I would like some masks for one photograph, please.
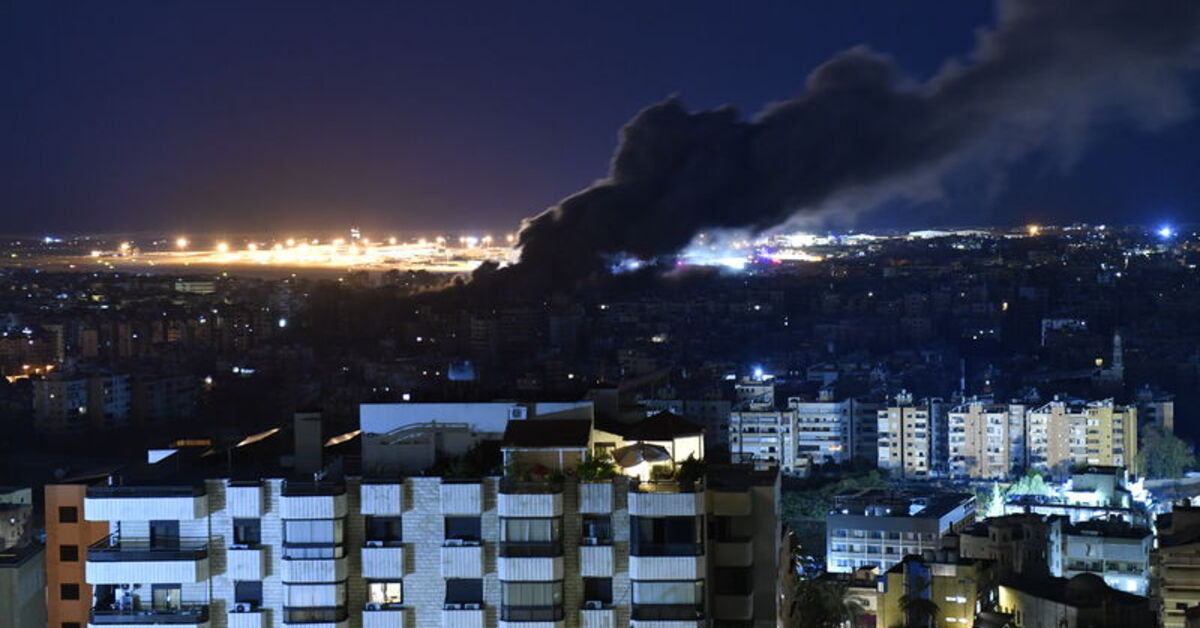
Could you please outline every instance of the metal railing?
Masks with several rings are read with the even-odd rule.
[[[560,621],[564,619],[564,610],[562,605],[546,606],[518,606],[502,605],[501,610],[501,621],[524,622],[535,622]]]
[[[194,497],[206,495],[206,487],[202,484],[188,486],[89,486],[86,490],[86,498],[119,498],[142,497]]]
[[[533,558],[554,557],[563,556],[563,545],[561,541],[501,541],[499,549],[499,556],[505,558]]]
[[[661,493],[670,494],[703,492],[705,488],[704,478],[699,478],[690,483],[673,480],[657,480],[641,481],[631,478],[629,490],[636,493]]]
[[[196,605],[192,606],[183,606],[177,609],[147,609],[135,610],[91,609],[89,624],[95,625],[118,624],[166,624],[185,625],[206,623],[209,619],[209,606]]]
[[[348,619],[348,609],[344,606],[337,606],[333,607],[283,607],[283,624],[291,624],[330,623],[344,621]]]
[[[700,556],[704,554],[704,542],[686,543],[662,543],[640,542],[635,540],[631,543],[629,555],[639,557],[674,556]]]
[[[499,486],[500,493],[507,494],[555,494],[563,492],[563,480],[523,480],[511,477],[504,477],[500,479]]]
[[[692,621],[704,619],[704,612],[702,606],[691,604],[634,604],[632,610],[632,619],[647,621]]]
[[[208,539],[201,537],[140,538],[122,537],[118,535],[111,535],[89,546],[87,558],[88,562],[199,560],[207,557]]]
[[[288,480],[283,483],[281,494],[286,497],[319,496],[334,496],[346,494],[346,486],[344,481],[298,481]]]

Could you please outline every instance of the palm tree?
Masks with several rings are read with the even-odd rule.
[[[925,595],[930,590],[931,584],[929,580],[921,578],[915,578],[908,584],[906,592],[899,598],[899,605],[905,616],[907,628],[932,628],[934,621],[940,613],[937,603]]]
[[[791,602],[788,615],[790,628],[843,628],[854,623],[865,609],[861,601],[849,593],[849,582],[838,580],[831,580],[815,578],[795,578],[791,593]]]

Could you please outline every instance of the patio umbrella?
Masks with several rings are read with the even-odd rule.
[[[672,458],[666,448],[656,445],[639,442],[635,444],[615,449],[613,453],[613,457],[617,464],[625,468],[633,467],[644,462],[652,463],[668,461]]]

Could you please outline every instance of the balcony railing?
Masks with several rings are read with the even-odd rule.
[[[207,557],[208,544],[206,538],[183,538],[157,539],[121,537],[117,535],[111,535],[89,546],[87,560],[93,562],[138,561],[164,561],[197,560]]]
[[[348,617],[348,609],[344,605],[334,607],[283,607],[284,614],[283,623],[288,624],[328,623],[346,621]]]
[[[640,481],[631,479],[630,484],[630,491],[638,493],[686,493],[703,492],[705,487],[703,477],[690,482],[681,482],[677,480],[660,480]]]
[[[499,488],[500,492],[506,494],[554,494],[563,492],[563,482],[560,480],[546,480],[542,481],[534,480],[522,480],[510,477],[504,477],[500,479]]]
[[[151,609],[139,610],[124,610],[92,609],[89,623],[95,625],[118,624],[172,624],[181,625],[200,624],[208,621],[209,617],[208,606],[196,605],[198,606],[184,606],[178,609],[162,610]]]
[[[704,543],[655,543],[634,541],[631,545],[630,554],[634,556],[644,557],[665,556],[699,556],[704,554]]]
[[[290,497],[319,496],[334,496],[346,494],[346,484],[341,481],[290,481],[284,481],[281,491],[282,495]]]
[[[688,604],[635,604],[632,609],[632,619],[644,621],[691,621],[704,619],[703,606]]]
[[[553,606],[516,606],[502,605],[501,610],[501,620],[512,622],[539,622],[560,621],[564,620],[564,610],[561,605]]]
[[[563,555],[563,546],[561,541],[533,542],[511,542],[505,541],[500,543],[499,556],[505,558],[536,558],[555,557]]]
[[[192,486],[89,486],[86,490],[86,497],[93,498],[167,497],[194,497],[206,495],[205,485],[200,484]]]

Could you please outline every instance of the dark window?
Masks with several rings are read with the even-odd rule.
[[[178,520],[153,520],[149,522],[150,545],[154,548],[172,548],[177,549],[180,544],[180,525]]]
[[[701,517],[678,516],[680,517],[631,517],[631,554],[636,555],[697,555],[702,553],[703,526]]]
[[[612,578],[583,578],[583,589],[584,593],[583,598],[585,602],[599,602],[606,606],[612,603]]]
[[[470,603],[481,604],[483,600],[482,579],[448,579],[446,582],[446,604],[459,604]]]
[[[445,540],[457,540],[477,543],[481,541],[481,517],[448,517],[445,517]]]
[[[73,583],[65,583],[60,585],[60,600],[80,600],[80,585]]]
[[[60,562],[78,562],[79,558],[79,553],[78,546],[74,545],[60,545]]]
[[[365,521],[365,538],[369,545],[373,542],[388,545],[401,543],[402,539],[402,517],[388,517],[366,516]]]
[[[583,544],[588,545],[608,545],[612,543],[612,524],[610,515],[584,515],[582,521],[582,532]]]
[[[257,518],[235,518],[233,521],[233,544],[236,546],[244,545],[250,547],[259,545],[261,542],[261,520]]]
[[[261,581],[235,581],[235,601],[239,603],[250,603],[258,607],[262,605],[263,594]]]
[[[78,622],[61,622],[61,628],[80,628],[81,624]]]
[[[743,596],[752,593],[754,580],[751,568],[717,568],[715,574],[715,583],[714,587],[717,595],[728,595]]]
[[[58,511],[59,523],[78,523],[78,511],[77,507],[67,506],[59,506]]]

